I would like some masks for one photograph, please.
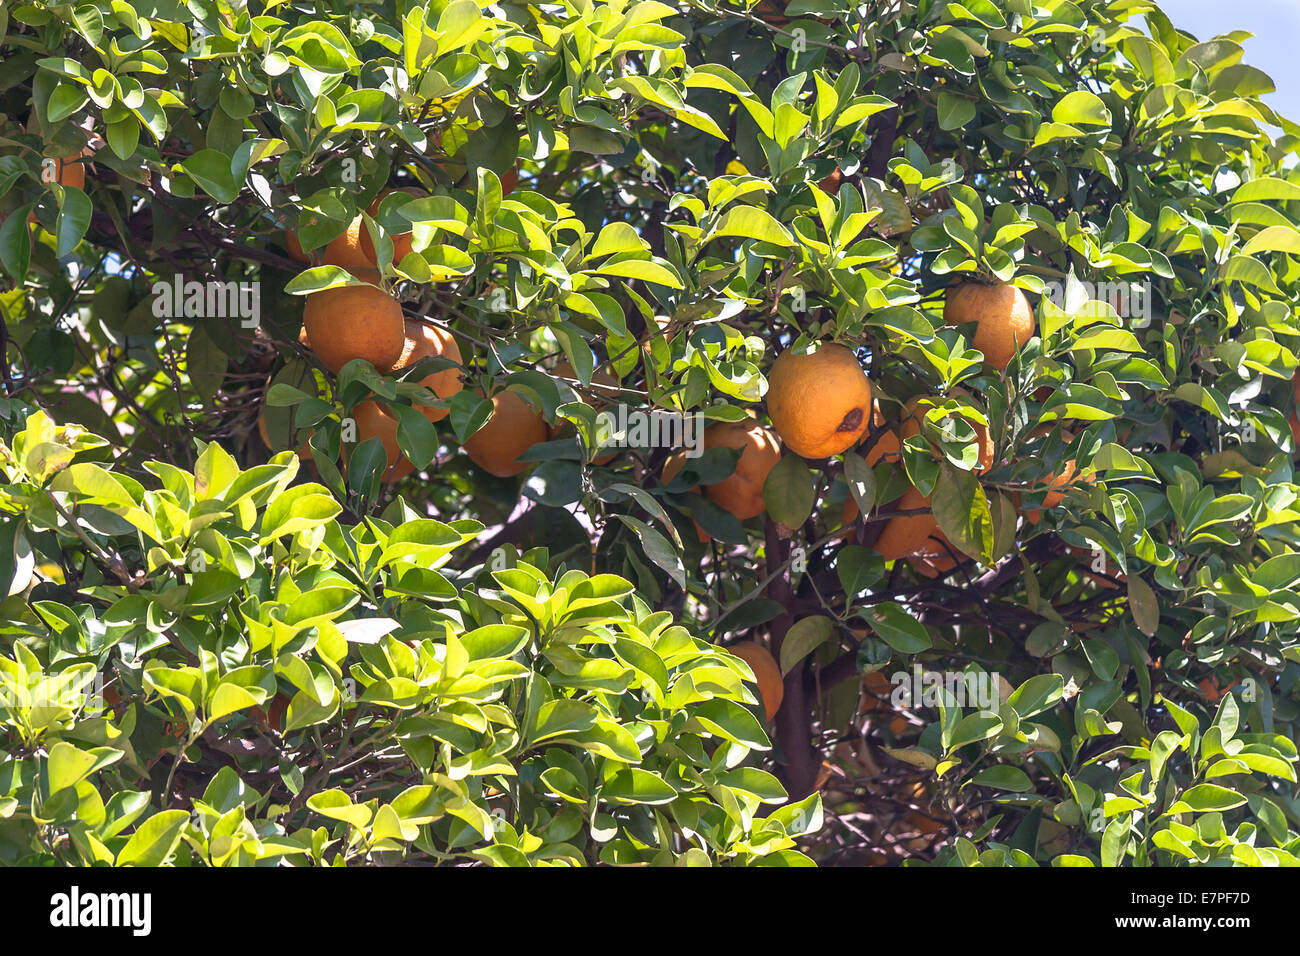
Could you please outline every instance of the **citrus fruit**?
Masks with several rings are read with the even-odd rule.
[[[397,440],[398,420],[373,400],[359,403],[353,410],[352,416],[356,424],[356,445],[371,438],[378,438],[381,442],[387,457],[388,466],[380,480],[384,483],[391,483],[408,476],[415,467],[401,452]]]
[[[593,374],[590,384],[585,386],[568,382],[598,414],[621,393],[620,381],[608,371],[598,371]],[[571,380],[577,380],[576,372],[567,360],[562,360],[555,365],[550,374],[555,377]],[[571,423],[557,421],[556,425],[547,427],[549,439],[554,439],[563,434],[572,434],[574,430]],[[594,464],[604,466],[617,457],[618,452],[610,452],[594,459]]]
[[[706,428],[703,436],[705,448],[724,447],[742,450],[734,472],[720,482],[705,486],[704,492],[707,497],[742,521],[755,517],[764,511],[763,487],[768,474],[781,458],[779,442],[772,430],[754,422],[737,422],[733,423],[716,423]]]
[[[531,463],[517,461],[518,456],[536,444],[546,441],[548,437],[547,426],[541,415],[534,411],[518,393],[507,389],[492,395],[493,414],[487,423],[465,441],[464,448],[471,460],[482,469],[498,477],[511,477],[524,471]]]
[[[665,461],[661,474],[661,481],[665,486],[671,482],[687,463],[686,451],[677,451]],[[702,543],[707,543],[712,539],[693,518],[692,520],[698,540]],[[686,492],[692,494],[698,494],[700,490],[698,485]]]
[[[905,406],[903,419],[899,429],[898,440],[900,444],[909,438],[919,434],[928,410],[940,400],[925,400],[924,396],[914,398]],[[978,474],[992,468],[994,457],[994,447],[986,425],[965,419],[974,431],[977,448],[977,465],[973,472]],[[967,394],[960,389],[953,389],[953,397],[963,397]]]
[[[842,345],[828,344],[807,355],[785,350],[776,360],[770,373],[767,406],[772,423],[782,441],[795,453],[810,459],[826,458],[841,453],[854,445],[869,428],[872,408],[870,384],[854,353]]]
[[[900,458],[901,445],[899,436],[893,429],[881,432],[867,450],[864,457],[867,464],[874,467],[878,462],[897,462]],[[877,400],[872,401],[872,427],[876,429],[885,428],[886,420]]]
[[[1004,283],[988,284],[967,281],[946,289],[943,316],[945,324],[954,326],[974,322],[976,326],[972,346],[982,352],[987,363],[999,371],[1004,371],[1014,355],[1035,333],[1035,321],[1033,312],[1022,290]]]
[[[400,357],[390,371],[397,373],[414,365],[422,359],[428,357],[442,357],[460,364],[462,360],[461,352],[453,336],[447,331],[436,326],[408,318],[405,322],[405,343]],[[462,389],[462,373],[460,368],[450,368],[427,375],[419,383],[434,392],[439,399],[448,399]],[[449,414],[449,409],[440,409],[427,406],[415,406],[431,422],[440,421]]]
[[[405,324],[400,304],[387,293],[371,285],[337,286],[309,294],[304,307],[304,327],[313,349],[324,365],[336,374],[352,359],[366,359],[378,370],[388,370],[401,357],[405,343]]]
[[[937,521],[929,511],[930,499],[911,486],[895,506],[896,510],[903,511],[926,509],[926,513],[914,515],[897,515],[888,521],[872,547],[887,560],[903,558],[925,552],[928,546],[926,542],[938,529]]]
[[[366,258],[368,267],[377,267],[378,261],[377,253],[362,219],[358,217],[353,224],[357,229],[362,255]],[[392,257],[393,264],[399,264],[404,257],[413,251],[413,238],[410,230],[399,234],[389,234],[394,246]],[[391,189],[381,192],[365,211],[373,218],[377,216],[381,204],[386,197],[396,192],[402,192],[413,198],[419,198],[424,194],[413,188],[408,187],[400,189]]]
[[[726,648],[729,652],[745,661],[754,673],[767,718],[769,722],[779,710],[784,696],[784,688],[779,666],[767,648],[755,641],[747,641]]]

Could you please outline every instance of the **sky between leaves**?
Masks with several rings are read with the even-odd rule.
[[[1177,28],[1192,33],[1199,40],[1207,40],[1222,34],[1242,29],[1255,35],[1244,44],[1246,62],[1268,74],[1274,81],[1278,91],[1263,97],[1265,102],[1289,119],[1300,121],[1300,0],[1160,0],[1161,8]]]

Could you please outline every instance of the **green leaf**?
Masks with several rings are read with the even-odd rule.
[[[976,116],[976,106],[972,100],[945,91],[940,93],[938,103],[939,127],[944,130],[954,130],[965,126]]]
[[[1082,126],[1110,126],[1112,121],[1111,114],[1099,96],[1087,90],[1075,90],[1061,98],[1052,109],[1053,122]]]
[[[894,602],[883,602],[871,608],[866,616],[873,630],[892,648],[902,654],[915,654],[928,649],[932,646],[931,637],[922,624],[908,613],[902,606]]]
[[[62,201],[56,226],[56,255],[60,257],[70,254],[82,240],[93,216],[93,206],[88,196],[82,191],[74,187],[64,187],[62,191]]]
[[[130,865],[148,867],[157,867],[168,861],[180,842],[182,831],[189,819],[189,813],[184,810],[165,810],[149,818],[135,831],[117,856],[115,865],[122,866]]]
[[[712,233],[714,237],[737,237],[745,239],[756,239],[783,246],[794,246],[795,242],[787,230],[768,211],[756,206],[742,205],[732,207],[725,212]]]
[[[799,528],[808,519],[816,502],[816,490],[813,476],[805,461],[797,455],[783,455],[766,477],[763,488],[763,497],[766,510],[773,520],[790,529]]]
[[[1188,811],[1199,812],[1224,811],[1246,804],[1247,799],[1236,791],[1213,784],[1198,784],[1185,791],[1163,815],[1167,816]]]
[[[831,638],[834,632],[834,622],[823,614],[800,619],[789,628],[781,644],[780,657],[780,668],[783,675],[789,673],[795,665]]]
[[[206,192],[220,203],[224,204],[233,203],[239,194],[231,171],[230,158],[220,151],[213,149],[204,149],[195,153],[180,164],[181,168]]]

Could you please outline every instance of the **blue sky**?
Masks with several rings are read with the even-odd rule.
[[[1300,0],[1158,0],[1159,5],[1175,26],[1205,40],[1236,30],[1245,30],[1255,35],[1244,43],[1244,62],[1266,72],[1274,81],[1278,91],[1263,98],[1271,107],[1293,121],[1300,122]]]

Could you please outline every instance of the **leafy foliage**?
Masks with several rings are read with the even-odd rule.
[[[86,686],[106,671],[122,702],[107,716],[19,700],[0,711],[0,857],[151,863],[345,862],[411,854],[489,862],[878,862],[903,856],[950,865],[1294,864],[1300,856],[1296,773],[1300,659],[1293,377],[1300,362],[1297,127],[1261,101],[1272,81],[1244,62],[1239,34],[1196,42],[1149,2],[966,0],[731,2],[299,4],[118,0],[74,6],[37,0],[0,10],[0,255],[7,386],[3,547],[5,687]],[[772,357],[783,349],[830,338],[859,349],[886,423],[840,459],[782,462],[767,485],[768,516],[742,523],[690,488],[730,474],[737,455],[716,448],[670,485],[657,482],[667,450],[598,452],[594,373],[614,372],[626,403],[734,421],[762,407]],[[418,384],[429,363],[394,378],[356,361],[332,379],[296,343],[303,294],[352,280],[340,267],[303,268],[288,256],[288,231],[309,251],[323,249],[389,186],[419,186],[423,198],[390,197],[362,221],[405,311],[454,329],[469,382],[437,426],[412,410],[438,402]],[[1000,375],[940,313],[948,284],[967,277],[1011,282],[1034,300],[1038,331]],[[487,477],[456,450],[489,416],[484,393],[503,384],[528,397],[555,429],[523,483]],[[910,484],[929,496],[953,566],[933,576],[870,550]],[[339,467],[352,408],[376,397],[400,416],[399,446],[423,474],[387,490],[377,441]],[[259,283],[261,323],[205,309],[158,315],[155,284],[177,278]],[[755,633],[766,637],[787,676],[770,751],[747,670],[716,647]],[[884,699],[861,681],[917,668],[1001,689],[991,701]],[[871,449],[919,396],[934,408],[898,456],[868,465]],[[92,153],[84,189],[42,180],[43,160]],[[919,845],[884,810],[898,803],[932,823]],[[996,464],[981,471],[970,438],[987,426]],[[258,724],[278,693],[289,697],[283,729]],[[311,481],[289,451],[310,438]],[[395,263],[392,236],[411,232],[414,250]],[[1067,461],[1081,477],[1048,503]],[[847,496],[866,518],[842,531]],[[276,448],[255,437],[263,413]]]

